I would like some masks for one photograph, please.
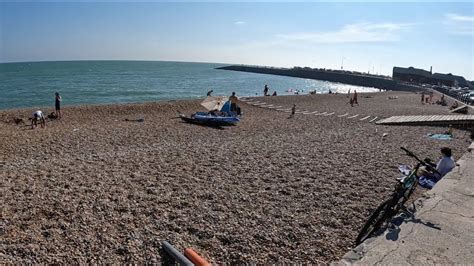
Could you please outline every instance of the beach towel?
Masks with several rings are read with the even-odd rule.
[[[429,137],[434,139],[443,140],[451,140],[453,139],[451,135],[447,134],[428,134]]]

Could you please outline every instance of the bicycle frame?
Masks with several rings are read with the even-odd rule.
[[[411,188],[418,180],[419,178],[417,174],[418,171],[421,165],[421,163],[417,163],[417,164],[414,169],[410,171],[408,175],[404,176],[403,178],[398,181],[400,182],[396,184],[398,185],[402,185],[402,188],[407,189]]]

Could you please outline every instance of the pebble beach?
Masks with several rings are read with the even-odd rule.
[[[260,264],[289,263],[327,263],[339,260],[354,244],[354,240],[369,214],[394,188],[398,165],[416,163],[399,149],[402,145],[424,158],[438,159],[440,147],[449,146],[456,160],[465,152],[470,143],[469,133],[454,129],[454,140],[447,141],[430,139],[428,133],[444,133],[446,128],[422,126],[382,126],[369,121],[395,115],[448,114],[448,106],[420,104],[420,95],[412,92],[359,93],[359,105],[349,106],[347,94],[326,94],[247,98],[240,106],[244,114],[240,125],[218,129],[184,123],[178,117],[179,113],[189,114],[203,110],[198,100],[133,104],[65,106],[62,120],[48,121],[44,129],[13,123],[14,118],[27,119],[35,109],[20,109],[0,111],[0,198],[2,205],[0,216],[0,263],[159,263],[166,260],[160,242],[167,240],[181,250],[191,247],[213,264],[256,263]],[[298,111],[293,119],[284,111],[294,104]],[[265,102],[267,107],[254,106],[246,102]],[[46,115],[53,111],[52,107],[42,109]],[[422,196],[422,189],[418,188],[417,196]]]

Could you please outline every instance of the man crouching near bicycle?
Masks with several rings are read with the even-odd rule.
[[[439,173],[434,173],[427,170],[426,167],[420,167],[417,173],[419,177],[419,184],[423,187],[430,189],[443,177],[453,169],[456,165],[452,156],[452,152],[450,148],[445,147],[441,149],[442,157],[436,165],[429,162],[426,162],[436,168]]]

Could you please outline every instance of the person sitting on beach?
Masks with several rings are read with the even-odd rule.
[[[274,93],[273,92],[272,96],[277,96],[277,92],[275,90]]]
[[[207,92],[207,96],[211,96],[211,95],[213,92],[212,88],[211,90]]]
[[[444,96],[446,96],[444,94],[441,96],[440,103],[442,106],[446,106],[447,104]]]
[[[456,165],[452,156],[452,152],[450,148],[445,147],[441,149],[442,157],[436,165],[430,164],[440,173],[436,173],[431,172],[424,167],[420,168],[417,174],[420,178],[419,179],[419,184],[423,187],[431,189],[438,181],[453,169]]]
[[[450,110],[451,110],[455,109],[459,107],[459,105],[457,101],[455,101],[450,108]]]
[[[231,104],[231,106],[230,111],[233,112],[237,112],[237,107],[238,99],[235,95],[235,92],[232,92],[232,94],[229,98],[229,100]]]
[[[33,113],[33,117],[31,121],[31,125],[32,129],[36,127],[37,127],[37,123],[38,121],[41,122],[41,127],[44,128],[45,126],[45,119],[43,114],[42,111],[39,110]]]
[[[450,136],[453,137],[454,137],[453,131],[454,131],[452,126],[451,123],[448,127],[447,132],[446,130],[445,134]]]

